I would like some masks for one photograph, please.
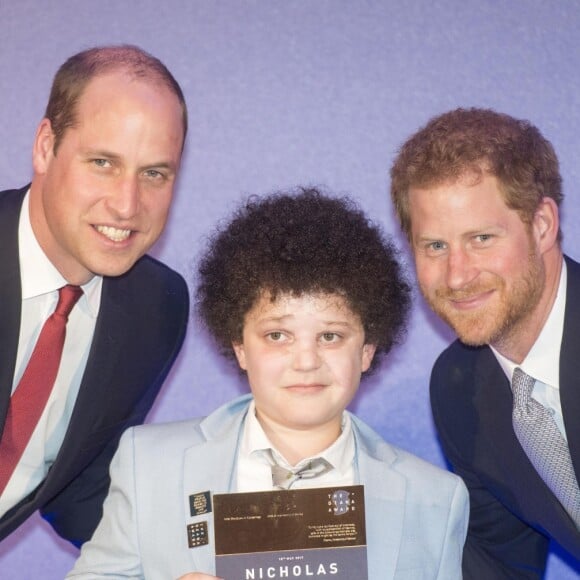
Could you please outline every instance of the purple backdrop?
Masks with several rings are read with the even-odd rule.
[[[580,237],[580,203],[572,196],[578,181],[577,154],[580,149],[580,12],[576,1],[412,0],[407,1],[287,0],[256,1],[224,0],[141,0],[137,2],[67,0],[49,3],[36,0],[3,1],[0,5],[0,138],[3,145],[0,161],[0,189],[24,185],[30,177],[30,149],[36,125],[42,116],[54,71],[70,54],[98,43],[137,43],[163,60],[182,84],[190,107],[191,129],[177,195],[167,232],[155,249],[155,255],[183,273],[193,289],[195,261],[205,234],[247,194],[261,194],[299,184],[324,186],[338,193],[351,193],[374,219],[396,235],[409,263],[407,250],[394,222],[388,198],[388,167],[399,144],[431,116],[458,106],[489,106],[533,121],[553,143],[560,156],[566,191],[563,221],[566,253],[580,259],[575,246]],[[437,464],[444,465],[431,423],[428,401],[428,378],[433,360],[453,337],[417,299],[406,343],[393,354],[379,373],[364,385],[352,409],[389,440]],[[156,422],[205,414],[245,389],[234,371],[221,361],[193,322],[184,349],[149,419]],[[3,579],[62,578],[73,562],[76,551],[57,538],[37,516],[0,545],[0,575]],[[579,571],[555,553],[550,558],[548,580],[576,579]]]

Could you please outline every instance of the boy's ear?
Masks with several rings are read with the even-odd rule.
[[[239,365],[242,370],[247,370],[246,367],[245,351],[242,343],[232,343],[232,347],[236,356]]]
[[[366,372],[370,367],[376,351],[376,345],[372,344],[366,344],[363,346],[362,357],[362,372]]]

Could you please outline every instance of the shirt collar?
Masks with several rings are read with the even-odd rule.
[[[33,232],[30,220],[29,209],[30,189],[25,196],[20,214],[18,235],[22,296],[23,300],[36,297],[56,291],[68,283],[48,258],[42,249]],[[102,276],[94,276],[88,283],[82,286],[83,291],[91,317],[96,318],[99,308],[102,286]]]
[[[559,389],[559,363],[565,313],[567,281],[567,270],[565,261],[563,259],[558,290],[554,303],[547,319],[539,335],[522,364],[517,365],[490,346],[502,369],[510,381],[514,370],[518,365],[525,373],[541,382]]]
[[[243,433],[240,452],[249,455],[265,456],[264,451],[271,449],[276,459],[280,465],[289,469],[301,466],[314,457],[306,458],[294,467],[290,466],[284,457],[275,449],[265,433],[255,414],[255,403],[253,399],[249,406]],[[342,430],[340,436],[326,449],[315,456],[323,458],[336,469],[343,471],[351,467],[354,456],[354,439],[352,435],[352,422],[348,413],[344,412],[342,419]]]

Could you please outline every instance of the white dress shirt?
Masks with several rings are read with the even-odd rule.
[[[102,277],[95,277],[83,287],[83,294],[69,316],[63,353],[55,384],[43,413],[19,462],[0,499],[0,517],[35,488],[45,477],[62,444],[76,399],[88,356],[99,308],[102,285]],[[67,283],[43,252],[33,233],[29,216],[29,192],[23,202],[19,225],[19,255],[21,275],[22,303],[19,340],[12,392],[14,392],[23,374],[45,321],[55,310],[58,298],[58,289]]]
[[[558,427],[563,436],[567,440],[563,419],[560,397],[560,354],[564,323],[566,299],[567,277],[566,263],[563,261],[559,285],[555,301],[546,322],[539,335],[522,364],[517,365],[499,353],[492,346],[491,348],[499,363],[511,384],[514,369],[519,366],[524,372],[536,380],[531,396],[551,412]]]
[[[252,399],[245,420],[238,452],[236,476],[236,491],[241,492],[273,490],[271,470],[271,463],[268,450],[271,450],[278,464],[288,469],[298,469],[306,465],[313,457],[305,458],[293,467],[272,445],[255,415],[255,404]],[[292,489],[352,485],[357,484],[358,476],[355,469],[355,442],[350,418],[347,414],[343,414],[342,425],[342,432],[335,442],[314,457],[322,457],[332,465],[332,469],[321,475],[311,479],[299,479],[293,484]]]

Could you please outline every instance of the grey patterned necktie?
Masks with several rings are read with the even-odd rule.
[[[272,481],[274,487],[278,489],[290,489],[293,484],[298,480],[303,479],[312,479],[326,473],[332,469],[332,465],[324,459],[319,457],[311,460],[303,467],[297,470],[289,470],[279,465],[275,459],[271,449],[268,457],[271,461]]]
[[[512,420],[515,433],[521,445],[540,476],[556,496],[574,521],[577,527],[580,527],[580,491],[574,471],[567,443],[558,428],[551,414],[546,408],[530,396],[536,379],[526,374],[519,367],[514,370],[512,381],[514,400]]]

